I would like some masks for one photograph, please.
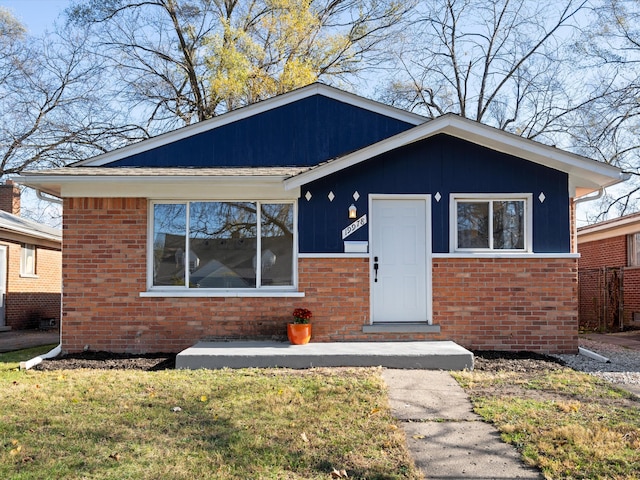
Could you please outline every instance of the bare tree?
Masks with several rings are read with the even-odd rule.
[[[317,81],[345,81],[381,60],[384,49],[380,47],[397,30],[402,19],[413,3],[383,0],[87,0],[77,2],[68,12],[71,23],[88,27],[92,35],[92,49],[108,63],[115,74],[114,85],[118,85],[120,99],[137,111],[145,128],[155,133],[209,118],[223,112]]]
[[[27,168],[31,170],[63,166],[75,160],[111,149],[147,135],[140,128],[123,121],[102,94],[104,85],[103,66],[89,55],[85,47],[85,38],[69,30],[63,36],[54,34],[39,38],[30,37],[20,23],[7,11],[0,8],[0,136],[0,177],[19,173]],[[25,216],[38,220],[43,220],[38,208],[26,209]]]
[[[602,1],[593,7],[594,22],[589,29],[584,30],[579,45],[581,72],[590,71],[592,79],[600,81],[595,90],[601,95],[592,95],[593,100],[580,111],[581,115],[575,117],[571,133],[573,142],[579,152],[598,160],[618,166],[631,175],[631,179],[619,187],[609,190],[601,201],[599,207],[584,212],[583,219],[589,223],[633,212],[639,209],[640,179],[640,104],[640,72],[638,68],[640,63],[640,4],[637,0]]]
[[[113,148],[114,144],[125,143],[144,136],[137,127],[114,121],[114,115],[102,96],[103,83],[103,66],[88,55],[84,45],[84,38],[72,34],[68,37],[53,35],[41,38],[28,37],[22,29],[14,28],[15,35],[2,35],[2,42],[11,48],[3,49],[0,60],[0,110],[3,120],[0,126],[0,176],[19,173],[24,169],[37,169],[62,166],[72,161]],[[7,13],[0,10],[0,19],[12,19]]]
[[[398,72],[383,96],[388,102],[433,117],[450,112],[527,137],[552,142],[554,134],[564,128],[563,117],[579,106],[582,95],[576,96],[568,84],[570,72],[568,47],[577,33],[578,15],[585,10],[585,0],[563,2],[515,0],[426,0],[420,4],[411,30],[400,44]]]

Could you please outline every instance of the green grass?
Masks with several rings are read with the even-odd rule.
[[[539,467],[547,479],[640,479],[640,404],[634,396],[596,377],[567,369],[520,375],[508,372],[462,372],[454,375],[471,397],[475,411],[498,428],[504,441],[514,444],[528,464]]]
[[[56,344],[52,344],[37,347],[4,353],[0,353],[0,374],[8,370],[14,370],[19,368],[20,362],[29,360],[33,358],[48,352],[54,348],[55,348]]]
[[[406,449],[404,437],[390,413],[379,369],[317,369],[302,371],[276,369],[254,370],[181,371],[169,370],[155,372],[78,370],[52,372],[0,370],[0,478],[23,479],[61,478],[122,479],[328,479],[333,468],[346,470],[352,479],[422,479]],[[18,354],[8,365],[22,359]]]

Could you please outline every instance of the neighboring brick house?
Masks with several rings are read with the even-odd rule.
[[[61,169],[24,173],[18,181],[64,199],[63,303],[62,352],[76,352],[85,348],[123,352],[179,351],[204,338],[283,338],[294,307],[306,307],[313,311],[314,342],[450,339],[472,349],[577,352],[577,254],[575,250],[574,199],[623,180],[619,169],[452,115],[428,119],[319,84],[315,84]]]
[[[60,321],[61,303],[61,231],[20,217],[20,191],[18,186],[9,181],[0,186],[0,331],[12,329],[18,330],[45,327],[58,327]]]
[[[640,212],[579,228],[577,236],[579,252],[581,256],[579,261],[580,281],[580,317],[581,325],[586,328],[598,328],[606,330],[618,330],[630,327],[640,327]]]

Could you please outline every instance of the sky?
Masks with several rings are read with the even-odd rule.
[[[46,30],[52,30],[56,20],[58,20],[64,9],[71,5],[72,0],[0,0],[0,6],[9,9],[12,13],[27,29],[29,35],[39,36]],[[585,211],[589,210],[592,204],[588,203],[581,206],[578,217],[580,224],[584,223],[583,216]]]
[[[51,30],[55,21],[65,8],[71,4],[71,0],[0,0],[0,6],[6,8],[11,11],[16,18],[26,27],[30,35],[39,35],[48,29]]]

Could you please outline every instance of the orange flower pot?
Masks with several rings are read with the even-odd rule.
[[[287,324],[287,334],[290,342],[295,345],[302,345],[306,344],[310,341],[311,335],[311,324]]]

